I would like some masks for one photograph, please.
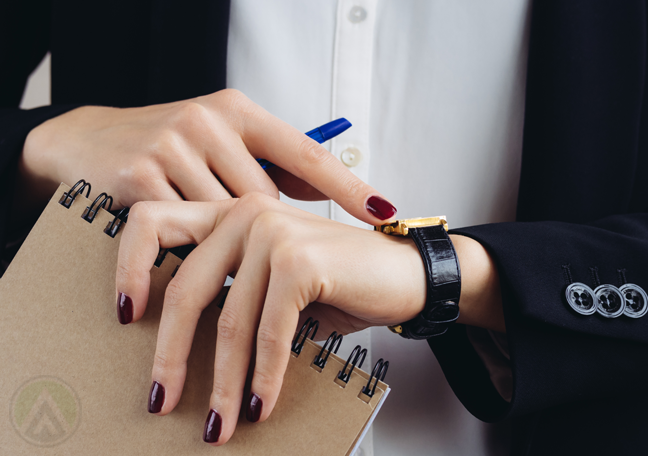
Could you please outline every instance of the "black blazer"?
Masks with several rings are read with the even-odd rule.
[[[645,0],[618,2],[598,0],[541,0],[533,5],[529,56],[523,152],[517,222],[479,226],[455,230],[480,242],[490,250],[500,272],[513,379],[513,398],[509,404],[495,390],[485,368],[466,336],[466,328],[456,324],[448,334],[429,341],[455,393],[473,414],[489,422],[513,417],[513,454],[647,454],[648,441],[648,316],[638,319],[585,316],[575,313],[564,300],[567,265],[574,280],[595,286],[590,268],[598,268],[599,281],[620,286],[620,269],[630,281],[648,290],[648,170],[647,13]],[[11,177],[26,134],[39,123],[79,105],[139,106],[193,97],[224,88],[229,8],[228,0],[190,0],[180,3],[167,0],[153,2],[116,0],[109,5],[73,0],[39,1],[34,4],[7,2],[0,5],[0,173],[2,177],[0,240],[8,228],[6,210],[12,195]],[[48,50],[52,52],[52,106],[26,111],[17,108],[28,76]]]

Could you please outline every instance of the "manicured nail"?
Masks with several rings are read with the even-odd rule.
[[[208,443],[217,443],[220,436],[221,431],[222,419],[219,413],[212,409],[211,409],[206,420],[204,429],[203,440]]]
[[[384,199],[377,196],[371,196],[367,201],[366,208],[370,214],[377,218],[381,220],[385,220],[391,218],[397,213],[397,209],[390,203]]]
[[[124,325],[131,323],[133,318],[133,306],[131,298],[125,294],[120,292],[118,296],[117,303],[118,319],[121,324]]]
[[[252,422],[256,422],[259,420],[261,413],[263,404],[262,400],[258,395],[253,393],[250,397],[250,402],[246,411],[246,417],[248,421]]]
[[[156,381],[154,381],[151,387],[149,399],[148,408],[149,413],[159,413],[161,410],[164,402],[165,396],[165,390],[164,386]]]

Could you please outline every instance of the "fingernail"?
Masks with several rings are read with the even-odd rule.
[[[384,199],[377,196],[371,196],[367,201],[366,208],[370,214],[377,218],[381,220],[385,220],[391,218],[397,213],[397,209],[390,203]]]
[[[220,436],[221,431],[222,419],[219,413],[212,409],[211,409],[206,420],[204,429],[203,440],[208,443],[217,443]]]
[[[261,413],[263,404],[262,400],[258,395],[253,393],[250,398],[250,402],[246,411],[246,417],[248,421],[252,422],[256,422],[259,420]]]
[[[161,410],[164,402],[165,394],[165,390],[164,386],[156,381],[154,381],[151,387],[149,399],[148,408],[149,413],[159,413]]]
[[[124,325],[131,323],[133,318],[133,306],[131,298],[125,294],[120,292],[117,301],[118,319],[121,324]]]

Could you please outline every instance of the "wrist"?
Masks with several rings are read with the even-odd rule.
[[[460,264],[462,279],[462,284],[459,304],[460,314],[458,323],[490,329],[501,332],[505,332],[505,328],[501,297],[500,281],[497,269],[488,251],[478,242],[468,237],[457,235],[450,235]]]

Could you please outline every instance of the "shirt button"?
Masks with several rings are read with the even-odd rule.
[[[341,161],[348,167],[354,167],[358,165],[362,160],[362,154],[358,148],[354,147],[347,147],[341,154]]]
[[[359,6],[355,6],[350,9],[348,16],[348,19],[353,23],[357,23],[361,22],[365,20],[367,16],[367,11],[363,8]]]

